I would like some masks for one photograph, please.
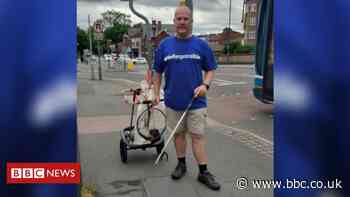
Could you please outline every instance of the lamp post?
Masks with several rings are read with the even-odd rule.
[[[122,1],[128,1],[129,3],[129,7],[133,14],[134,14],[139,17],[144,21],[146,25],[146,29],[145,33],[146,33],[145,37],[145,41],[146,53],[145,51],[146,56],[145,57],[148,63],[148,69],[147,73],[146,78],[149,84],[151,84],[152,80],[152,66],[151,66],[153,63],[153,49],[149,41],[151,37],[150,35],[151,33],[150,24],[147,18],[143,15],[135,10],[133,4],[133,0],[119,0]]]
[[[129,7],[132,12],[132,13],[141,18],[145,22],[146,26],[145,36],[146,36],[145,42],[146,50],[146,54],[147,54],[145,58],[147,59],[148,65],[148,69],[151,70],[151,66],[153,63],[153,50],[151,44],[148,42],[151,36],[150,37],[151,33],[150,24],[148,20],[145,16],[138,12],[134,9],[133,0],[119,0],[122,1],[128,1],[129,3]]]
[[[229,27],[228,25],[229,29],[231,29],[231,8],[232,0],[229,0]]]
[[[146,26],[146,32],[145,30],[146,36],[146,44],[145,42],[146,48],[146,57],[148,64],[148,72],[146,78],[148,79],[152,79],[152,66],[151,66],[153,63],[153,48],[150,42],[151,34],[151,30],[152,32],[151,26],[147,18],[143,15],[135,10],[133,4],[133,0],[119,0],[122,1],[128,1],[129,3],[129,7],[132,12],[132,13],[141,18],[145,22]],[[180,4],[184,4],[189,7],[192,13],[192,19],[193,17],[193,5],[192,0],[180,0]]]
[[[94,67],[91,60],[92,58],[93,53],[92,50],[92,29],[90,23],[90,15],[88,15],[88,24],[89,40],[89,44],[90,48],[89,59],[90,61],[87,62],[90,63],[91,67],[91,80],[95,80]]]

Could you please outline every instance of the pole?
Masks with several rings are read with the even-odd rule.
[[[129,0],[129,7],[132,12],[133,13],[137,16],[144,20],[144,21],[146,25],[146,32],[145,30],[146,36],[145,43],[147,54],[145,58],[146,58],[148,65],[148,70],[152,70],[153,58],[153,49],[152,45],[148,42],[150,38],[151,32],[151,26],[147,18],[143,15],[135,10],[133,4],[133,0]]]
[[[231,29],[231,6],[232,0],[229,0],[229,29]]]
[[[102,71],[101,65],[101,61],[100,57],[101,59],[101,54],[100,41],[97,42],[98,46],[98,68],[99,80],[102,80]]]
[[[229,37],[231,29],[231,16],[232,4],[232,0],[229,0],[229,7],[228,26],[227,32],[223,32],[226,34],[225,37],[225,46],[227,50],[226,57],[226,62],[228,65],[229,61],[229,54],[230,56],[229,49]]]
[[[92,51],[92,35],[90,21],[90,15],[88,15],[88,30],[89,34],[90,50],[90,61],[87,62],[90,63],[91,71],[91,80],[95,80],[94,69],[94,67],[91,60],[93,58],[91,58],[93,54]]]
[[[125,56],[123,59],[124,72],[127,72],[126,57]]]

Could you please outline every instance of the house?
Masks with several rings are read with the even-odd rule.
[[[231,30],[230,28],[225,28],[221,33],[213,34],[199,35],[198,37],[206,41],[215,54],[218,55],[222,53],[226,44],[234,42],[242,42],[243,36],[243,34],[239,32]]]
[[[259,0],[244,0],[243,3],[242,24],[243,22],[244,35],[243,44],[246,45],[255,45],[256,41],[256,31],[258,19],[258,8]]]
[[[154,47],[158,47],[161,41],[165,38],[171,35],[167,32],[163,30],[160,32],[155,36],[151,38],[152,43]]]
[[[133,27],[129,28],[128,34],[131,41],[131,46],[132,56],[135,57],[141,56],[145,56],[146,48],[145,44],[147,35],[146,32],[149,31],[150,40],[153,41],[152,38],[156,36],[157,38],[154,39],[159,39],[163,36],[165,36],[165,33],[170,35],[175,33],[175,28],[173,24],[163,24],[159,21],[154,20],[153,19],[152,24],[148,25],[140,23],[134,25]]]

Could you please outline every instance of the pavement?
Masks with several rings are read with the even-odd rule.
[[[212,191],[207,188],[197,181],[198,167],[195,162],[190,145],[187,154],[188,171],[185,177],[175,182],[169,177],[177,162],[174,147],[171,143],[167,149],[169,156],[169,161],[161,161],[157,166],[153,166],[156,156],[156,149],[136,150],[128,151],[128,160],[126,164],[121,162],[119,152],[120,131],[129,125],[130,105],[125,104],[120,94],[121,90],[132,87],[138,87],[135,83],[126,79],[110,78],[106,77],[103,81],[89,80],[88,69],[78,69],[79,84],[78,89],[78,116],[79,150],[83,183],[96,185],[97,197],[112,197],[116,196],[133,197],[158,197],[162,196],[175,197],[179,196],[208,197],[216,196],[229,197],[239,196],[246,197],[262,197],[273,196],[273,190],[260,190],[249,187],[245,189],[238,189],[236,183],[242,177],[249,179],[264,179],[269,180],[273,178],[273,146],[270,141],[246,130],[233,127],[220,121],[209,113],[207,133],[207,149],[209,161],[208,168],[222,185],[221,191]]]

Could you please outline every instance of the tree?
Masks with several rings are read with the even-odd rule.
[[[94,25],[97,23],[102,23],[105,28],[103,34],[103,40],[99,42],[102,52],[110,52],[109,46],[107,46],[107,40],[111,40],[111,44],[115,44],[115,45],[123,40],[123,35],[128,32],[128,28],[130,27],[131,23],[130,16],[123,13],[112,10],[108,10],[101,14],[102,18],[96,20],[90,28],[92,40],[92,50],[93,54],[98,54],[97,43],[98,41],[95,40],[95,29]],[[78,38],[77,51],[79,55],[82,55],[84,49],[89,49],[89,30],[85,31],[77,26],[77,34]]]
[[[112,40],[112,43],[117,43],[122,41],[123,37],[124,34],[128,32],[128,26],[120,24],[117,24],[111,27],[106,28],[104,32],[104,39],[107,40]]]
[[[131,22],[130,15],[127,15],[123,13],[116,11],[112,9],[113,10],[108,10],[100,15],[102,15],[102,20],[104,24],[106,27],[119,25],[123,25],[130,26],[131,24]]]
[[[87,32],[86,32],[78,26],[77,29],[77,51],[79,56],[82,56],[83,54],[83,50],[88,48],[89,46],[89,41]]]
[[[130,15],[127,15],[123,13],[116,11],[112,9],[113,10],[108,10],[105,12],[101,14],[102,18],[101,20],[104,25],[105,28],[104,33],[104,39],[102,47],[103,47],[103,51],[109,51],[109,46],[107,46],[107,40],[111,40],[112,43],[109,44],[115,44],[115,45],[123,40],[123,35],[128,32],[128,30],[131,24]]]
[[[237,53],[237,49],[242,45],[238,42],[233,42],[231,43],[230,43],[228,48],[230,48],[228,50],[230,54],[232,54]]]

